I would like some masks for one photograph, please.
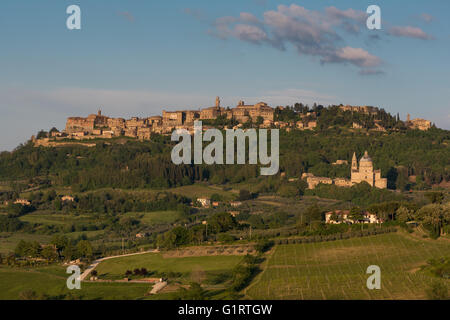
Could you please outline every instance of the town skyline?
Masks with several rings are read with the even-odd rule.
[[[27,4],[27,10],[23,10],[24,1],[4,1],[0,6],[1,35],[4,45],[0,58],[5,62],[0,79],[0,108],[2,112],[0,123],[0,150],[12,150],[39,130],[62,126],[68,116],[90,113],[100,108],[107,114],[117,117],[125,115],[136,116],[158,115],[164,110],[194,109],[209,105],[211,96],[221,96],[223,106],[234,106],[239,99],[253,104],[263,100],[271,105],[292,105],[298,102],[328,106],[332,104],[373,105],[405,118],[409,112],[412,117],[429,119],[442,129],[450,129],[450,94],[445,86],[450,71],[445,67],[450,52],[449,23],[444,14],[450,10],[450,4],[438,1],[426,2],[412,1],[405,7],[401,1],[377,1],[382,13],[382,30],[367,30],[365,18],[369,1],[290,1],[280,4],[275,1],[234,1],[213,4],[203,0],[189,1],[174,1],[168,4],[137,1],[130,3],[119,1],[78,2],[82,12],[82,30],[66,30],[68,0]],[[284,18],[289,24],[283,25]]]

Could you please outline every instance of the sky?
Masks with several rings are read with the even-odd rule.
[[[230,0],[226,1],[194,0],[151,1],[147,0],[43,0],[39,1],[17,0],[1,0],[0,8],[0,150],[12,150],[42,129],[47,130],[53,127],[64,129],[66,117],[85,116],[101,109],[103,114],[116,117],[148,116],[161,114],[162,110],[197,109],[214,105],[216,95],[221,97],[222,105],[234,107],[240,99],[249,104],[264,101],[273,106],[303,103],[367,105],[377,106],[404,119],[408,113],[414,118],[427,118],[441,128],[450,129],[450,21],[447,17],[450,12],[450,2],[439,0],[422,1],[412,0],[333,0],[278,1],[266,0]],[[381,30],[369,30],[366,25],[368,5],[378,5],[381,10]],[[68,30],[66,8],[77,4],[81,10],[81,30]]]

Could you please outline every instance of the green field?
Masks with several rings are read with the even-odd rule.
[[[202,256],[171,258],[164,258],[162,254],[154,253],[107,260],[99,264],[96,270],[100,278],[109,279],[122,279],[127,270],[133,270],[136,268],[145,268],[150,272],[173,272],[182,273],[184,278],[192,280],[200,274],[204,274],[210,272],[229,271],[242,260],[242,256]]]
[[[66,225],[79,222],[88,222],[90,219],[90,217],[86,215],[78,215],[78,216],[71,214],[51,214],[47,212],[41,212],[37,211],[20,217],[20,220],[25,222],[38,224],[53,225]]]
[[[223,191],[222,187],[216,186],[210,186],[199,184],[193,184],[195,185],[181,186],[183,187],[171,188],[169,191],[173,193],[178,194],[185,196],[194,200],[197,198],[210,197],[214,194],[218,194],[225,200],[232,200],[235,198],[235,194],[231,191]]]
[[[168,223],[172,223],[174,222],[180,218],[180,213],[176,211],[156,211],[154,212],[140,212],[136,213],[132,212],[126,213],[127,216],[131,216],[136,218],[140,220],[142,224],[151,225]]]
[[[89,283],[83,282],[81,285],[81,290],[71,290],[67,289],[66,282],[68,275],[63,267],[56,267],[45,267],[33,269],[29,269],[21,268],[22,269],[4,267],[0,268],[0,282],[2,290],[0,292],[0,300],[11,299],[19,299],[21,292],[28,291],[34,291],[38,297],[44,294],[52,298],[62,299],[66,298],[85,299],[93,300],[100,299],[110,300],[143,298],[150,288],[149,284],[129,283]]]
[[[433,279],[419,269],[426,264],[427,260],[434,257],[442,257],[450,255],[450,245],[448,241],[421,240],[402,234],[386,234],[375,236],[329,242],[302,244],[280,245],[275,247],[264,267],[264,271],[256,277],[246,292],[247,298],[254,299],[365,299],[426,299],[425,291]],[[366,270],[369,265],[378,265],[381,269],[381,290],[368,290],[366,286],[367,277]],[[450,280],[445,280],[449,285]]]
[[[6,254],[14,251],[16,247],[20,240],[31,241],[37,241],[40,243],[48,243],[52,236],[35,234],[21,233],[8,233],[4,232],[0,234],[0,254]]]

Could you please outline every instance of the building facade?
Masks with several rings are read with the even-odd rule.
[[[364,156],[359,160],[359,165],[356,157],[356,153],[353,154],[351,172],[351,181],[352,185],[357,184],[363,182],[367,182],[370,186],[375,187],[382,189],[387,188],[387,178],[381,178],[381,170],[374,170],[373,165],[373,161],[369,156],[367,151],[365,151]]]

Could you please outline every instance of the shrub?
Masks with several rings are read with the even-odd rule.
[[[448,291],[446,284],[441,282],[435,281],[430,286],[426,291],[426,292],[428,299],[433,300],[446,300],[449,298]]]

